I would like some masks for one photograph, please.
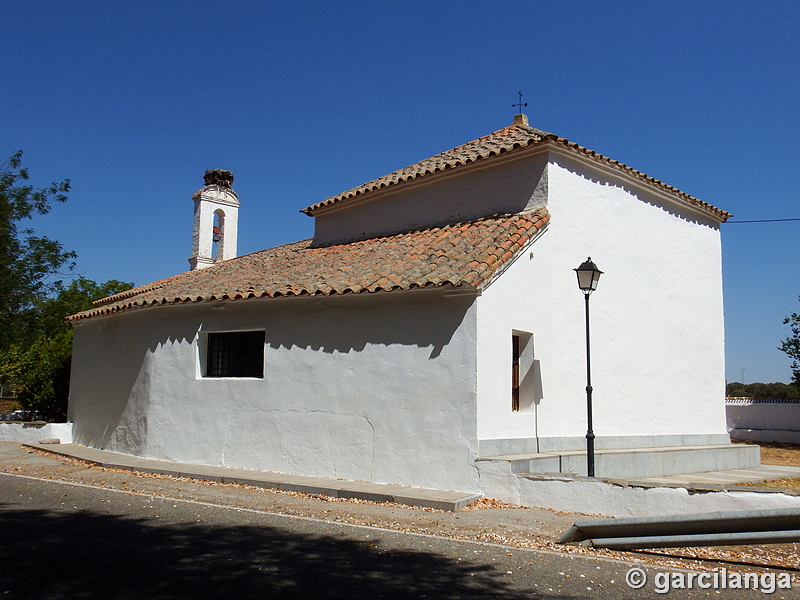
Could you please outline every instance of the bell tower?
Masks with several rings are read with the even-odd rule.
[[[206,171],[204,178],[205,186],[193,195],[194,205],[193,243],[192,256],[189,260],[192,270],[202,269],[237,256],[238,210],[239,206],[238,195],[232,190],[233,175],[230,171],[215,169]]]

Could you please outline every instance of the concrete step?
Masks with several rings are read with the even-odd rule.
[[[760,465],[760,449],[756,445],[723,445],[683,446],[648,448],[604,449],[595,451],[595,475],[600,478],[621,479],[646,478],[689,473],[753,468]],[[539,453],[482,457],[477,460],[502,460],[510,462],[512,473],[553,474],[570,474],[587,475],[586,451],[561,451]]]
[[[749,484],[771,480],[800,478],[800,467],[773,465],[761,465],[755,468],[692,473],[648,478],[637,480],[636,484],[694,486],[701,484],[713,486],[727,486]]]

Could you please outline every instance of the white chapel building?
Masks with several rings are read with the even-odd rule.
[[[296,474],[481,492],[480,460],[496,457],[530,457],[545,471],[578,471],[587,440],[584,299],[573,272],[589,255],[605,274],[591,298],[593,415],[598,477],[619,475],[602,451],[652,448],[707,449],[693,471],[754,466],[758,455],[730,452],[725,415],[720,224],[731,215],[655,179],[579,145],[529,126],[523,114],[510,126],[327,199],[304,210],[315,222],[314,237],[237,258],[235,248],[238,202],[228,171],[208,172],[205,187],[195,194],[193,270],[95,302],[95,308],[71,317],[75,335],[69,412],[75,443],[144,457]],[[639,476],[686,471],[686,464],[642,461]]]

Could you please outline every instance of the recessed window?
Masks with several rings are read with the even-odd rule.
[[[262,378],[264,373],[264,355],[265,331],[246,331],[244,332],[230,332],[208,333],[207,348],[206,377],[239,377]]]
[[[512,383],[511,387],[512,395],[512,411],[515,412],[519,411],[520,407],[520,336],[516,335],[512,335]]]
[[[534,357],[533,333],[512,329],[511,344],[511,411],[516,412],[522,412],[534,409],[543,398],[542,391],[540,362]]]

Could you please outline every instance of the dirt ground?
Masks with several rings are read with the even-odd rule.
[[[796,444],[771,442],[757,442],[736,441],[733,443],[752,444],[758,444],[761,448],[761,464],[800,467],[800,445]],[[792,479],[779,479],[756,484],[774,487],[780,487],[788,489],[800,489],[800,478]]]
[[[693,548],[622,552],[555,543],[559,536],[575,521],[587,517],[580,514],[515,506],[485,499],[456,513],[416,508],[394,504],[341,499],[295,492],[280,492],[247,486],[216,483],[102,468],[49,454],[29,451],[15,443],[0,442],[0,472],[112,489],[128,493],[177,498],[271,512],[366,525],[404,531],[467,539],[510,546],[597,556],[691,569],[711,569],[723,567],[764,566],[790,571],[800,583],[800,543],[759,546]]]
[[[734,442],[738,443],[755,444],[761,446],[761,462],[764,464],[800,467],[800,445],[796,444],[769,442]]]

